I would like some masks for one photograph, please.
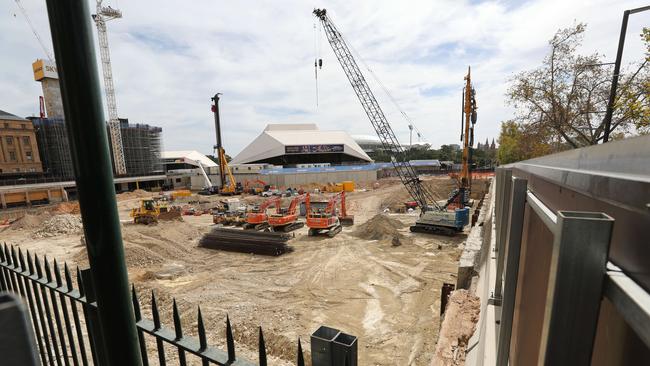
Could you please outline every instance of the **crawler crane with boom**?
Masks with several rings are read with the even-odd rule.
[[[420,216],[415,225],[410,228],[414,232],[440,233],[450,235],[460,232],[469,221],[469,209],[464,207],[449,211],[434,200],[434,195],[426,186],[422,184],[416,172],[407,159],[405,152],[370,88],[341,33],[332,22],[325,9],[316,9],[312,12],[320,21],[325,32],[330,45],[365,111],[383,146],[383,149],[391,154],[391,161],[404,186],[421,210]]]

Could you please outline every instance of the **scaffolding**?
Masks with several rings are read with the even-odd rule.
[[[53,177],[74,179],[74,171],[68,139],[66,126],[63,119],[57,118],[33,118],[32,121],[36,136],[39,151],[45,174]]]
[[[161,138],[162,128],[143,124],[129,124],[127,119],[120,119],[120,127],[126,165],[129,176],[137,176],[157,174],[163,174],[163,167],[161,159]],[[71,157],[70,147],[68,141],[66,125],[63,119],[47,118],[32,118],[40,154],[44,167],[44,172],[48,175],[53,177],[74,179],[74,170]],[[111,150],[111,159],[114,156]]]
[[[154,173],[163,173],[163,167],[161,159],[161,138],[162,128],[148,125],[149,124],[129,124],[127,120],[120,119],[120,126],[126,169],[129,175],[148,175]]]

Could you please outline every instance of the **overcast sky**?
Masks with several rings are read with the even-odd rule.
[[[499,1],[463,1],[457,0],[387,1],[119,1],[104,3],[123,10],[123,18],[108,23],[110,48],[119,116],[133,122],[162,126],[165,150],[196,150],[211,154],[215,136],[209,98],[216,92],[223,93],[221,103],[224,144],[227,152],[234,156],[260,133],[267,123],[315,122],[324,130],[345,130],[352,134],[375,134],[325,37],[311,13],[314,7],[326,8],[336,25],[410,117],[428,142],[436,146],[459,142],[460,97],[467,66],[471,65],[479,109],[476,137],[480,141],[497,137],[500,121],[511,118],[512,110],[504,104],[507,81],[514,73],[539,66],[547,50],[547,42],[558,28],[570,26],[576,21],[588,24],[582,53],[601,52],[609,62],[614,60],[623,10],[647,5],[647,1],[579,1],[575,0]],[[31,63],[44,54],[14,1],[5,0],[0,6],[0,109],[22,116],[37,115],[40,85],[33,80]],[[399,138],[408,144],[408,124],[364,68],[364,72]],[[650,12],[632,15],[629,26],[624,61],[640,59],[642,46],[638,35],[643,25],[650,25]],[[40,35],[51,50],[51,41],[44,0],[21,0]],[[316,51],[318,39],[324,65],[318,76],[319,102],[316,106],[316,86],[313,63]]]

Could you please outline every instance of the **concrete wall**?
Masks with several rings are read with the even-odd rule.
[[[334,172],[312,173],[282,174],[256,175],[241,175],[242,179],[250,179],[254,177],[275,186],[282,187],[286,187],[304,185],[313,183],[322,184],[333,182],[354,181],[355,183],[372,182],[377,180],[377,171],[349,171],[347,172]],[[236,175],[236,177],[239,182],[239,175]]]
[[[61,93],[58,79],[45,78],[40,81],[42,86],[46,110],[47,118],[64,118],[64,113],[63,109]]]

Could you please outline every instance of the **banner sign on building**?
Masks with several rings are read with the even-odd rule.
[[[38,59],[32,64],[34,75],[34,79],[37,81],[47,78],[58,79],[57,69],[55,64],[47,60]]]
[[[285,146],[285,154],[295,154],[318,153],[343,153],[344,149],[344,144],[323,144],[321,145],[295,145]]]

